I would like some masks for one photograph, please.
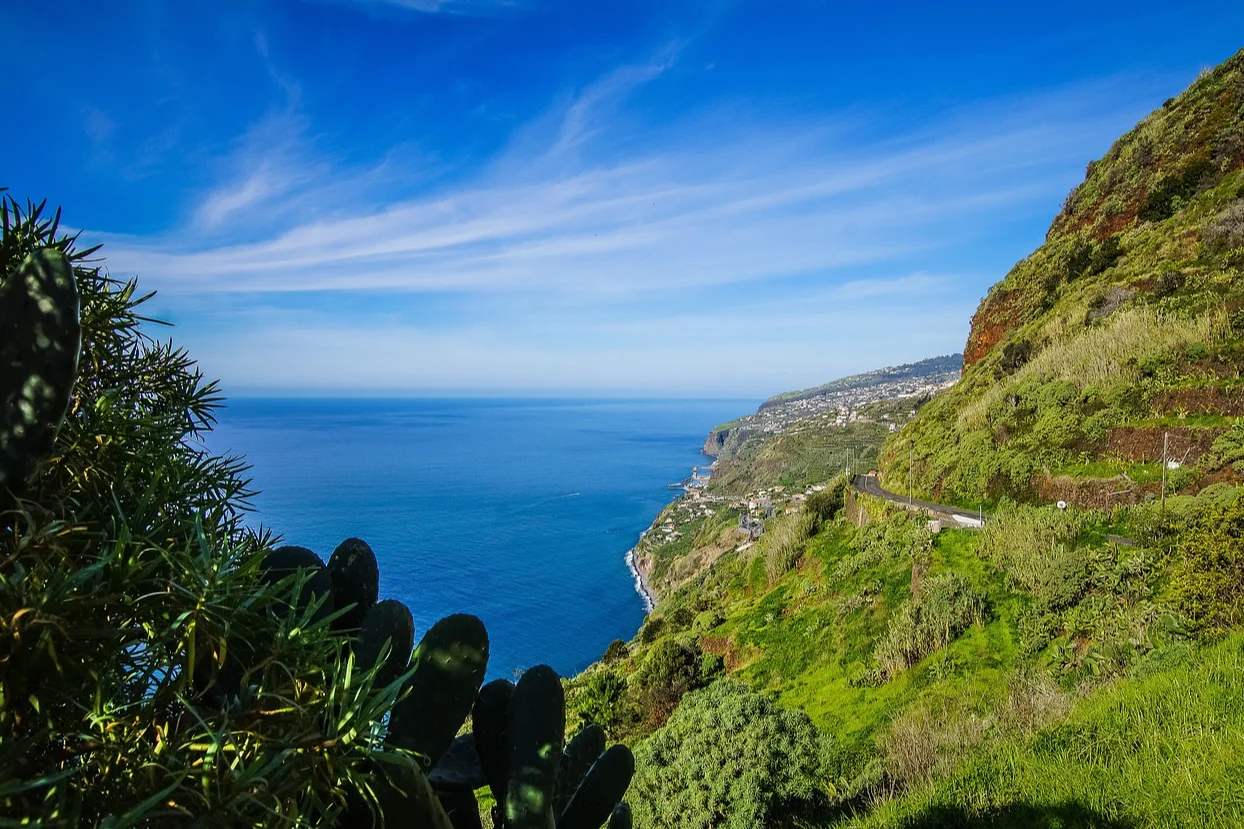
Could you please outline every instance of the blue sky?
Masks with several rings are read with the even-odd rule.
[[[103,251],[114,274],[137,273],[175,337],[233,394],[628,393],[679,396],[761,396],[858,371],[960,350],[979,297],[1040,242],[1063,197],[1115,137],[1244,44],[1244,4],[1227,2],[944,3],[722,2],[559,2],[555,0],[300,0],[205,3],[9,3],[0,8],[0,52],[6,56],[7,128],[0,133],[0,181],[19,197],[48,198]]]

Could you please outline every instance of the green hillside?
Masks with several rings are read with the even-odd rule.
[[[1089,166],[1084,182],[1071,193],[1049,229],[1046,242],[992,288],[973,318],[962,381],[932,404],[882,453],[882,478],[907,478],[909,447],[914,449],[916,487],[928,496],[969,501],[1007,497],[1048,502],[1060,499],[1094,509],[1141,502],[1159,494],[1163,450],[1181,466],[1168,485],[1171,490],[1192,493],[1211,483],[1241,480],[1227,460],[1240,439],[1229,431],[1233,418],[1244,414],[1244,383],[1239,376],[1244,340],[1244,57],[1238,54],[1147,117]]]

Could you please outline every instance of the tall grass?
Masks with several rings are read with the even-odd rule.
[[[921,594],[898,610],[891,618],[884,634],[878,642],[874,654],[882,679],[890,679],[937,649],[945,646],[971,625],[984,622],[987,614],[987,603],[983,594],[973,588],[962,575],[950,571],[928,579]]]
[[[1195,343],[1209,343],[1221,340],[1230,330],[1225,310],[1187,318],[1164,315],[1149,309],[1128,309],[1118,313],[1105,325],[1086,329],[1064,318],[1057,318],[1048,325],[1044,333],[1051,344],[1007,380],[992,385],[985,393],[961,408],[955,424],[963,432],[987,427],[989,410],[1005,399],[1014,387],[1026,380],[1041,383],[1057,380],[1069,381],[1081,387],[1096,386],[1107,389],[1138,383],[1141,378],[1141,363]]]
[[[766,540],[764,554],[766,576],[770,585],[774,584],[796,564],[805,551],[807,542],[815,532],[819,523],[818,515],[808,512],[802,512],[776,522],[773,528],[763,536]]]
[[[1020,588],[1032,594],[1051,607],[1063,607],[1075,601],[1083,591],[1086,577],[1087,554],[1075,545],[1086,524],[1086,516],[1078,510],[1060,510],[1054,507],[1034,507],[1018,506],[1004,511],[990,521],[982,531],[979,553],[1003,571],[1010,586]]]
[[[1241,790],[1244,749],[1244,635],[1237,633],[1221,642],[1191,652],[1186,658],[1155,666],[1146,676],[1118,682],[1081,701],[1067,719],[1032,734],[1019,734],[993,744],[964,759],[948,777],[881,806],[845,825],[853,827],[967,826],[1079,826],[1148,828],[1185,827],[1225,828],[1244,826],[1244,795]]]

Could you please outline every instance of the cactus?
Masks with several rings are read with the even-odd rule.
[[[375,604],[366,615],[355,645],[356,658],[363,671],[372,668],[379,659],[386,641],[390,644],[390,649],[383,665],[377,672],[374,685],[385,686],[396,680],[406,669],[410,659],[414,636],[413,618],[409,609],[400,601],[389,599]]]
[[[504,804],[508,767],[508,748],[506,738],[506,726],[509,704],[514,692],[514,683],[504,679],[499,679],[486,684],[480,691],[472,711],[472,722],[475,745],[483,772],[494,798],[498,804]]]
[[[35,469],[52,451],[57,433],[68,412],[76,378],[81,339],[78,294],[72,266],[61,251],[44,248],[29,255],[16,270],[4,275],[0,290],[0,488],[17,493]]]
[[[618,745],[606,751],[604,730],[592,723],[576,733],[560,755],[549,748],[559,743],[564,725],[564,709],[560,683],[552,670],[542,666],[526,673],[520,683],[522,694],[507,680],[495,680],[482,687],[472,713],[474,743],[481,770],[498,804],[493,813],[494,827],[509,829],[547,820],[550,826],[598,829],[616,807],[633,773],[633,758],[628,748]],[[551,788],[546,789],[549,766],[542,766],[538,774],[529,770],[511,779],[510,770],[527,761],[515,757],[547,759],[557,758],[556,773]],[[530,814],[526,804],[537,800],[543,805]]]
[[[482,686],[490,649],[486,629],[477,617],[460,614],[441,619],[425,634],[411,656],[414,623],[407,607],[394,600],[376,602],[378,575],[374,553],[362,540],[348,539],[337,548],[326,567],[315,553],[297,546],[274,549],[264,560],[265,578],[271,584],[300,569],[315,571],[294,603],[304,609],[313,596],[326,596],[325,607],[346,612],[334,619],[333,629],[357,634],[350,646],[361,669],[374,667],[388,642],[389,653],[376,673],[376,684],[389,685],[410,670],[400,698],[389,716],[387,745],[415,754],[416,766],[395,758],[390,750],[376,753],[368,798],[361,792],[350,792],[337,826],[412,825],[442,829],[482,829],[474,790],[489,785],[498,804],[493,813],[494,829],[598,829],[607,821],[610,829],[631,829],[630,810],[620,801],[634,772],[633,755],[623,744],[606,749],[604,731],[597,725],[587,725],[564,748],[565,708],[561,679],[549,666],[538,666],[526,672],[517,684],[499,679]],[[472,717],[472,732],[456,736],[468,714]]]
[[[455,614],[440,620],[425,634],[415,651],[412,660],[413,674],[407,684],[408,693],[393,709],[389,720],[388,742],[423,756],[426,768],[431,768],[450,745],[472,708],[484,677],[488,655],[488,636],[479,618],[464,614]]]
[[[569,742],[564,750],[557,783],[555,802],[558,810],[562,810],[571,796],[579,786],[590,767],[605,750],[606,744],[605,731],[599,725],[589,724],[579,731]]]
[[[507,729],[509,779],[506,791],[505,808],[506,826],[510,829],[545,829],[553,823],[555,786],[561,758],[565,727],[564,695],[559,676],[548,666],[540,665],[525,672],[517,684],[509,706]]]
[[[622,799],[634,773],[634,758],[630,750],[625,745],[619,744],[605,751],[590,768],[556,823],[560,829],[597,829],[609,818],[614,806]]]
[[[373,551],[367,543],[357,538],[348,538],[335,549],[326,567],[331,581],[334,607],[345,611],[333,624],[336,629],[353,631],[361,628],[368,612],[377,601],[379,577],[377,561]]]
[[[318,555],[306,548],[295,546],[282,546],[271,551],[264,558],[262,564],[264,582],[272,585],[300,570],[312,571],[311,576],[295,599],[295,607],[301,613],[314,598],[327,597],[315,614],[316,621],[332,613],[334,607],[331,577]]]
[[[607,825],[608,829],[632,829],[633,823],[631,810],[628,804],[624,802],[619,802],[614,808],[611,814]]]

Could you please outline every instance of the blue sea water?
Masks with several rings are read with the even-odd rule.
[[[309,547],[326,559],[341,540],[354,535],[370,542],[380,563],[380,598],[399,598],[413,610],[419,637],[436,619],[454,612],[473,612],[484,621],[491,637],[490,678],[544,662],[566,676],[595,661],[612,639],[632,637],[643,619],[644,608],[623,558],[660,509],[677,495],[666,486],[689,476],[691,465],[708,462],[699,452],[708,431],[718,423],[755,409],[757,401],[743,400],[315,399],[232,399],[207,443],[213,451],[245,455],[258,493],[252,522],[273,529],[289,543]]]

